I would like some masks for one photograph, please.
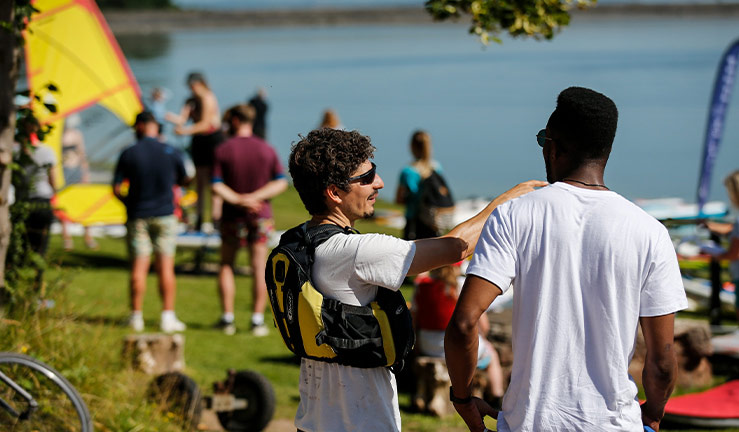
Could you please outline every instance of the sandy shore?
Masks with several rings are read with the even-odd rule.
[[[298,26],[367,25],[374,24],[427,24],[432,22],[430,15],[421,7],[326,9],[252,11],[201,11],[195,10],[131,11],[105,11],[104,14],[112,30],[116,33],[153,33],[192,29],[253,27]],[[600,5],[583,11],[573,10],[573,18],[610,18],[622,16],[671,17],[739,17],[739,3],[729,4],[688,5]],[[464,17],[456,22],[457,25],[468,25],[468,19]]]

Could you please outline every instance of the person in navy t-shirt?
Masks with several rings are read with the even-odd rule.
[[[189,180],[182,157],[175,148],[158,141],[159,124],[150,112],[144,111],[137,116],[134,126],[138,141],[121,153],[114,173],[113,188],[115,196],[123,202],[127,211],[127,241],[131,264],[130,292],[132,313],[128,324],[136,331],[142,331],[144,327],[142,308],[151,253],[155,252],[155,262],[163,305],[161,317],[161,330],[165,332],[183,331],[187,326],[176,318],[174,311],[176,285],[174,270],[174,259],[176,244],[177,220],[174,214],[173,189],[175,185],[186,185]],[[124,194],[124,184],[127,180],[129,189]]]

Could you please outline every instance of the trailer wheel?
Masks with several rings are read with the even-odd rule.
[[[236,399],[242,399],[246,401],[246,408],[236,410],[228,412],[217,412],[218,418],[224,429],[233,432],[258,432],[263,430],[271,420],[274,414],[275,406],[275,398],[274,391],[269,381],[259,373],[248,370],[244,370],[236,372],[232,393]]]
[[[184,427],[191,430],[196,428],[199,422],[202,410],[202,395],[198,386],[191,378],[186,375],[179,372],[171,372],[156,377],[149,387],[148,392],[149,399],[161,407],[162,411],[166,413],[172,413],[180,418]]]

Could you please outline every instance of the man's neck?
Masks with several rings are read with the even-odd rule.
[[[333,224],[342,227],[342,228],[347,226],[354,227],[354,220],[351,220],[342,213],[338,211],[334,211],[324,215],[315,215],[311,218],[310,225],[313,226],[324,224]]]
[[[604,176],[604,168],[600,166],[590,164],[588,165],[582,166],[570,171],[563,175],[559,176],[558,181],[571,182],[573,186],[584,188],[593,188],[602,189],[605,187]]]
[[[239,126],[236,136],[239,137],[251,137],[253,134],[253,128],[251,124],[246,124]]]

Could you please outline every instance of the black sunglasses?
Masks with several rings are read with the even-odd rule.
[[[546,129],[543,129],[538,132],[536,136],[538,145],[542,147],[543,147],[547,139],[548,140],[554,140],[551,138],[546,136]]]
[[[351,177],[346,181],[350,183],[357,181],[359,181],[361,185],[369,185],[373,183],[375,178],[376,172],[376,167],[375,163],[371,162],[371,169],[364,173],[357,176]]]

